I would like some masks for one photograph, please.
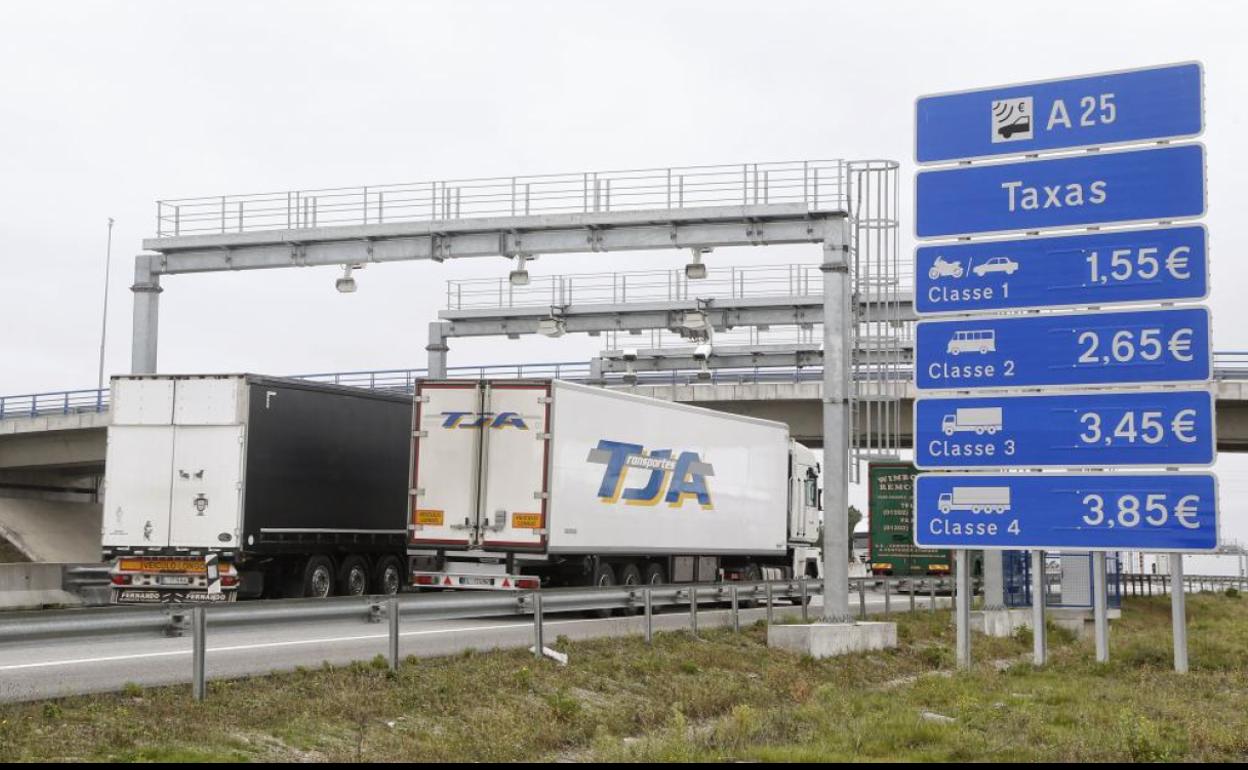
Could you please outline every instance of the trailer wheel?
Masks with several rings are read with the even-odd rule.
[[[380,595],[396,595],[401,591],[404,577],[401,560],[395,556],[385,556],[380,560],[375,569],[372,582],[372,593]]]
[[[591,586],[598,587],[607,587],[616,585],[615,571],[611,565],[602,561],[598,561],[593,571],[591,578]],[[590,610],[590,617],[607,618],[612,615],[612,611],[608,609]]]
[[[752,563],[747,565],[742,574],[742,582],[751,583],[762,582],[762,577],[761,570],[758,564]],[[753,608],[759,605],[759,601],[754,599],[743,599],[739,601],[740,608]]]
[[[344,559],[339,569],[337,579],[337,595],[350,596],[361,596],[367,593],[368,589],[369,577],[367,563],[363,557],[356,555],[351,555]]]
[[[662,564],[656,563],[650,563],[645,569],[643,573],[643,584],[652,586],[665,584],[667,581],[666,574]]]
[[[326,598],[333,595],[334,579],[333,563],[328,556],[318,555],[309,558],[304,567],[301,588],[303,597]]]
[[[638,586],[642,585],[642,574],[640,568],[634,563],[628,563],[623,566],[619,574],[620,584],[624,586]],[[639,606],[634,608],[625,610],[620,614],[627,615],[634,615],[638,614],[643,610]]]

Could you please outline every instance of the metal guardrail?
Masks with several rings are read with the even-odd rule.
[[[1172,580],[1169,575],[1145,573],[1121,573],[1119,577],[1120,590],[1124,596],[1142,596],[1165,595],[1173,590]],[[1241,591],[1248,591],[1248,577],[1236,576],[1185,575],[1182,580],[1183,592],[1188,594],[1225,591],[1232,588]]]
[[[809,620],[809,599],[821,593],[822,580],[795,579],[780,581],[552,589],[528,592],[431,592],[399,595],[243,602],[212,605],[168,605],[115,607],[69,611],[23,612],[0,616],[0,644],[76,636],[85,638],[148,633],[178,636],[192,634],[192,664],[190,676],[197,701],[206,695],[205,663],[207,631],[216,624],[255,625],[334,620],[354,620],[389,624],[388,660],[392,670],[400,666],[399,641],[402,620],[442,620],[472,618],[530,616],[534,623],[534,655],[542,657],[545,649],[543,627],[545,613],[599,611],[644,615],[643,633],[647,642],[652,640],[654,611],[665,608],[687,608],[690,630],[697,635],[701,604],[728,604],[732,629],[740,631],[740,610],[746,606],[762,606],[767,623],[771,624],[776,600],[796,601],[803,621]],[[918,610],[918,583],[900,578],[861,578],[849,578],[851,587],[857,582],[860,618],[867,617],[866,589],[868,582],[885,586],[885,614],[892,611],[892,597],[908,598],[908,611]],[[928,584],[928,611],[936,611],[936,583]],[[889,587],[905,585],[909,591],[891,591]]]
[[[823,378],[821,366],[801,368],[778,367],[650,372],[637,372],[635,381],[627,384],[662,385],[779,383],[819,381]],[[109,408],[109,388],[61,391],[7,396],[0,396],[0,419],[103,412]],[[485,379],[550,378],[584,381],[590,377],[589,361],[522,364],[503,364],[447,367],[448,377]],[[415,381],[427,375],[427,368],[411,368],[292,375],[293,378],[373,389],[413,391]],[[1215,352],[1215,380],[1248,380],[1248,352]],[[607,383],[624,383],[623,375],[606,375]],[[903,381],[912,380],[912,371],[898,372]]]
[[[565,213],[584,213],[682,209],[717,206],[801,203],[811,211],[842,211],[847,209],[847,162],[843,160],[808,160],[800,161],[660,168],[435,181],[354,187],[312,189],[159,200],[156,205],[156,233],[158,237],[420,221],[441,222],[476,218]]]

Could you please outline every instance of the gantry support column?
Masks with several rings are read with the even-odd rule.
[[[848,498],[850,376],[849,343],[851,316],[848,233],[845,220],[826,220],[821,269],[823,278],[824,342],[823,402],[824,469],[823,600],[823,621],[831,623],[850,623],[854,620],[849,611],[848,578],[849,561]]]
[[[427,376],[431,379],[447,379],[447,356],[449,348],[446,342],[446,323],[441,321],[434,321],[429,323],[428,342],[426,346],[427,356]]]
[[[135,279],[131,289],[134,295],[132,330],[132,345],[131,374],[156,373],[159,318],[160,274],[154,270],[159,257],[154,255],[137,255],[135,262]]]

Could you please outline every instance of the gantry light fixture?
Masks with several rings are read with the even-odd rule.
[[[335,281],[335,287],[338,292],[343,293],[354,293],[357,289],[357,285],[353,275],[353,270],[358,269],[362,269],[363,265],[344,264],[344,274]]]
[[[704,255],[711,252],[712,248],[702,248],[696,247],[691,249],[692,261],[685,265],[685,274],[687,279],[692,280],[706,279],[708,273],[707,266],[701,261]]]

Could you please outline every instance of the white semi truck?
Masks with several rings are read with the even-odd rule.
[[[413,413],[409,518],[412,581],[418,588],[531,589],[545,586],[639,584],[819,576],[820,468],[811,451],[791,440],[784,424],[554,380],[491,382],[454,380],[418,382]]]

